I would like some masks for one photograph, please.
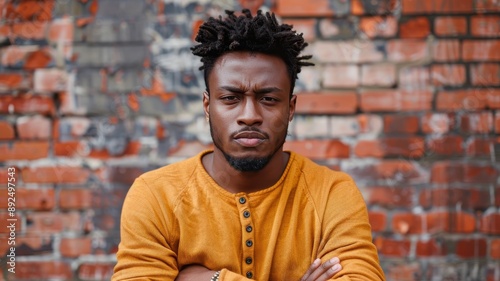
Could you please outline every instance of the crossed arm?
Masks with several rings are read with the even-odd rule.
[[[340,262],[338,258],[333,258],[322,263],[319,258],[312,263],[306,272],[299,281],[325,281],[331,278],[336,273],[342,269]],[[180,281],[211,280],[211,278],[215,273],[216,271],[211,270],[199,265],[193,265],[186,267],[180,271],[178,277],[177,275],[176,281]]]

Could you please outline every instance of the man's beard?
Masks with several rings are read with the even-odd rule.
[[[220,139],[214,137],[213,127],[210,119],[209,121],[210,125],[210,131],[214,144],[223,154],[230,166],[237,170],[241,172],[254,172],[262,170],[270,161],[275,154],[279,151],[285,142],[286,138],[286,134],[284,134],[283,138],[279,144],[272,153],[266,156],[262,157],[235,157],[226,152],[222,147]]]

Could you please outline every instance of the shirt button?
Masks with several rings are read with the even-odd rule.
[[[243,215],[245,218],[249,218],[250,216],[250,212],[249,211],[245,211],[244,210]]]
[[[254,244],[253,243],[251,240],[247,240],[246,242],[246,246],[249,247],[250,247]]]
[[[246,277],[250,279],[253,277],[253,273],[250,271],[249,270],[246,274]]]
[[[240,197],[242,198],[239,198],[239,202],[242,204],[245,204],[246,203],[246,199],[244,197]]]
[[[253,229],[252,226],[248,225],[246,228],[247,233],[248,232],[252,232]]]
[[[252,258],[251,257],[247,257],[245,260],[245,261],[247,264],[251,264],[252,262]]]

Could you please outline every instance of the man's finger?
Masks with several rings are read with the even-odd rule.
[[[341,269],[339,262],[339,258],[335,257],[333,258],[314,268],[312,267],[312,265],[304,277],[300,280],[305,281],[313,281],[326,280],[330,278]],[[312,272],[309,270],[313,269],[312,271]]]
[[[305,281],[309,279],[308,278],[321,264],[321,260],[318,258],[314,260],[314,261],[311,265],[307,271],[301,279],[301,281]]]

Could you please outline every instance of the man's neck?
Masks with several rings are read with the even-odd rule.
[[[280,179],[286,167],[290,154],[282,151],[279,151],[274,155],[266,166],[262,170],[254,172],[242,172],[235,169],[228,163],[223,154],[219,150],[215,149],[213,153],[206,154],[202,159],[203,166],[210,176],[223,188],[229,192],[234,193],[244,192],[247,193],[255,192],[272,186]]]

